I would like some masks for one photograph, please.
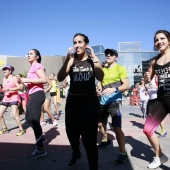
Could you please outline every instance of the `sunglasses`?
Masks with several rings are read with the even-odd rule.
[[[107,57],[108,57],[109,54],[109,58],[111,56],[112,57],[116,55],[113,53],[109,53],[104,55]]]

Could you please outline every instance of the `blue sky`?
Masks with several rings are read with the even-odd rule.
[[[142,50],[149,51],[153,49],[153,37],[155,32],[160,29],[165,29],[170,31],[170,0],[102,0],[83,0],[85,1],[77,0],[0,0],[0,55],[4,55],[25,56],[31,48],[35,48],[39,50],[42,55],[65,55],[69,46],[73,46],[72,41],[74,35],[79,32],[85,34],[89,37],[91,46],[101,44],[106,48],[113,48],[118,50],[118,42],[126,42],[141,41]]]

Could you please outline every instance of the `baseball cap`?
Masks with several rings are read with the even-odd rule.
[[[9,65],[7,65],[1,69],[3,70],[8,69],[12,71],[14,71],[13,67]]]
[[[112,49],[106,49],[105,52],[105,56],[107,54],[111,54],[112,55],[113,54],[118,57],[118,54],[116,50]]]

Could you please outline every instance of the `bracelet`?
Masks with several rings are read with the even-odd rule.
[[[96,63],[100,61],[97,59],[95,59],[94,58],[93,63]]]

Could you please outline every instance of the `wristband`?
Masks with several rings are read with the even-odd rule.
[[[93,62],[93,63],[97,63],[99,60],[98,59],[94,59]]]
[[[116,91],[115,89],[115,92],[119,92],[119,91],[118,87],[115,87]]]

